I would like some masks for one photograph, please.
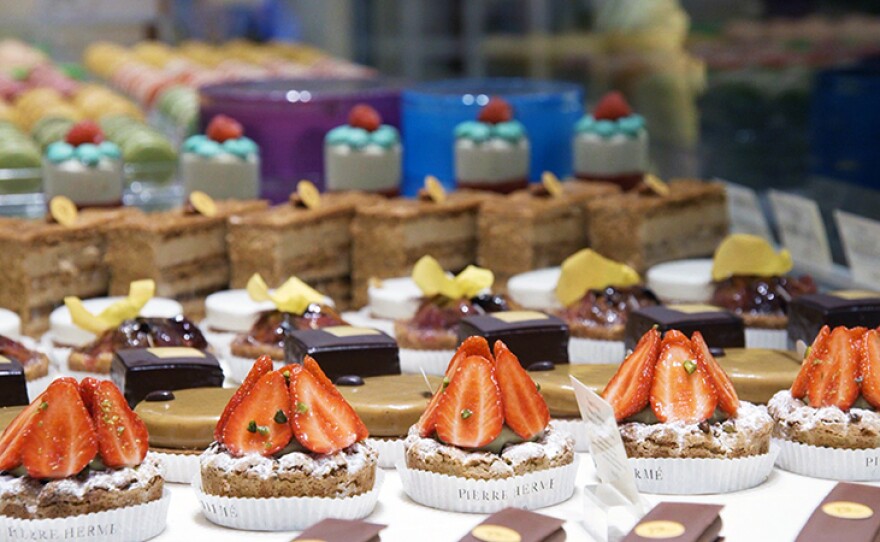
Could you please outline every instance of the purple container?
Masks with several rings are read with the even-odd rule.
[[[286,201],[300,179],[308,179],[324,190],[323,140],[326,133],[333,128],[347,122],[348,113],[353,106],[359,103],[369,104],[379,112],[385,123],[400,128],[400,82],[384,79],[354,80],[298,80],[284,79],[253,82],[244,82],[207,86],[200,89],[201,99],[200,117],[202,130],[214,115],[225,114],[238,120],[244,126],[245,134],[257,143],[261,150],[261,196],[275,202]]]

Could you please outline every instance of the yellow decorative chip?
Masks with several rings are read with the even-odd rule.
[[[583,249],[568,257],[561,266],[561,274],[557,284],[555,293],[557,298],[563,306],[568,306],[578,301],[590,290],[599,290],[609,286],[626,287],[641,284],[641,279],[638,273],[628,265],[608,259],[590,249]]]
[[[429,175],[426,176],[424,185],[425,189],[432,201],[436,203],[441,203],[445,202],[447,198],[447,194],[443,186],[435,176]]]
[[[658,195],[665,197],[669,195],[670,191],[669,185],[653,174],[646,174],[643,179],[645,185]]]
[[[308,209],[317,209],[321,204],[321,196],[315,185],[310,180],[300,180],[297,185],[297,193],[300,199]]]
[[[131,282],[128,297],[115,302],[96,315],[86,309],[80,298],[73,296],[66,297],[64,301],[71,315],[71,319],[76,326],[97,335],[108,329],[115,328],[124,321],[136,317],[144,306],[155,294],[155,284],[153,280],[147,279]]]
[[[201,191],[193,191],[189,197],[189,201],[197,212],[207,217],[214,217],[217,213],[217,206],[215,201],[207,194]]]
[[[450,299],[468,299],[477,295],[483,290],[491,287],[494,281],[494,274],[490,270],[471,265],[466,268],[456,276],[450,276],[433,257],[425,255],[414,266],[412,274],[413,280],[426,296],[429,297],[440,294]]]
[[[548,194],[554,197],[560,197],[563,193],[563,188],[562,184],[556,175],[546,170],[542,175],[542,184]]]
[[[76,205],[70,199],[65,196],[54,196],[49,203],[49,210],[51,215],[55,221],[63,226],[68,227],[72,226],[77,222],[78,216],[78,211]]]
[[[768,277],[775,276],[781,276],[791,271],[793,264],[790,252],[786,249],[776,252],[767,240],[759,236],[747,234],[732,234],[725,238],[717,248],[714,256],[712,274],[713,280],[720,281],[735,275]]]
[[[318,292],[296,277],[291,277],[281,286],[273,291],[270,291],[264,279],[258,274],[254,274],[248,281],[246,289],[250,297],[255,301],[271,301],[277,309],[283,312],[300,315],[304,313],[311,303],[325,303],[325,296]]]

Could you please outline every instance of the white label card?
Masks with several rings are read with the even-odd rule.
[[[868,284],[880,284],[880,222],[839,210],[836,210],[834,214],[848,263],[851,269],[853,277],[856,281]]]
[[[775,190],[769,190],[769,197],[780,232],[782,245],[790,251],[794,260],[808,262],[821,267],[831,267],[832,259],[825,226],[817,203],[809,198]]]
[[[597,475],[601,482],[612,486],[633,504],[641,502],[632,468],[628,463],[625,449],[611,405],[605,401],[582,383],[572,376],[571,380],[581,415],[586,424],[591,453],[596,465]]]
[[[761,207],[757,193],[754,189],[738,184],[726,182],[727,205],[731,223],[731,232],[757,235],[770,241],[774,241],[767,219]]]

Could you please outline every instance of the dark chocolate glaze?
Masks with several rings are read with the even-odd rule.
[[[503,341],[518,358],[524,368],[540,362],[549,362],[555,364],[564,364],[569,362],[568,351],[569,330],[565,322],[554,316],[548,315],[544,318],[512,322],[507,322],[491,314],[473,316],[462,320],[458,333],[459,344],[469,336],[483,336],[492,347],[497,340]]]
[[[620,288],[610,286],[602,290],[590,290],[576,303],[564,309],[560,310],[555,313],[572,326],[578,325],[591,328],[603,328],[621,325],[625,326],[632,310],[648,306],[658,305],[659,301],[655,294],[647,288],[642,286],[635,286]]]
[[[116,350],[111,366],[111,379],[123,393],[130,406],[135,406],[153,392],[167,393],[182,389],[222,386],[224,375],[218,361],[210,352],[193,349],[192,354],[173,350],[170,355],[160,355],[160,347],[123,349]]]
[[[792,347],[799,339],[810,345],[823,325],[828,325],[833,328],[838,326],[875,328],[880,326],[880,293],[873,296],[866,294],[865,297],[849,299],[831,294],[812,294],[802,296],[792,301],[789,308],[788,333]]]
[[[527,368],[527,371],[534,372],[552,371],[555,367],[554,363],[550,361],[541,361],[530,364]]]
[[[634,310],[630,315],[627,323],[624,341],[627,349],[633,349],[641,337],[655,325],[661,333],[674,329],[678,330],[690,337],[695,331],[699,331],[711,349],[736,348],[744,348],[745,344],[744,324],[742,318],[726,310],[722,310],[691,313],[664,306],[651,306]]]
[[[19,406],[29,405],[29,401],[24,370],[23,365],[15,359],[10,357],[7,361],[0,361],[0,407]]]
[[[334,381],[335,386],[363,386],[364,382],[363,378],[357,375],[345,375],[338,377]]]
[[[369,330],[363,334],[338,336],[322,329],[290,329],[287,333],[285,344],[285,359],[287,363],[301,363],[307,354],[315,359],[328,378],[340,385],[361,385],[364,377],[400,374],[399,351],[396,341],[388,335],[376,330]],[[354,384],[354,379],[360,379],[361,384]]]
[[[302,315],[296,315],[275,310],[267,311],[260,314],[257,320],[246,335],[238,337],[235,341],[256,345],[273,345],[283,350],[286,329],[316,329],[347,324],[335,310],[329,306],[318,304],[310,304]]]
[[[817,293],[817,289],[812,277],[806,275],[799,277],[770,277],[734,276],[716,283],[712,300],[712,304],[725,308],[737,314],[766,315],[785,316],[788,312],[789,303],[794,299],[802,295]]]
[[[144,400],[148,402],[161,402],[172,401],[176,399],[172,391],[168,390],[159,390],[148,393],[145,397]]]
[[[113,352],[124,349],[157,347],[164,346],[175,346],[190,347],[202,350],[208,349],[208,344],[203,334],[195,324],[180,314],[172,318],[139,317],[125,321],[115,328],[107,330],[91,342],[75,350],[91,356],[97,356],[106,352]]]

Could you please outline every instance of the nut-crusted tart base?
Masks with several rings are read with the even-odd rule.
[[[265,343],[249,342],[241,337],[246,337],[247,334],[237,336],[230,345],[230,351],[232,355],[244,358],[249,358],[254,360],[263,355],[269,355],[273,360],[280,361],[284,360],[284,353],[283,349],[274,344]]]
[[[432,438],[420,437],[416,428],[412,427],[404,442],[406,463],[409,468],[472,479],[502,479],[570,464],[574,459],[574,440],[570,435],[555,428],[552,422],[539,440],[506,446],[501,454],[479,451],[470,451],[442,443]]]
[[[33,358],[23,365],[25,376],[27,381],[31,381],[48,375],[49,369],[49,359],[45,354],[38,352],[33,357]]]
[[[68,368],[72,371],[88,372],[104,374],[109,374],[113,358],[113,352],[103,352],[96,356],[77,351],[73,351],[69,354],[68,361]]]
[[[766,454],[769,450],[773,422],[765,407],[741,401],[740,406],[736,417],[718,423],[704,424],[667,423],[647,424],[635,422],[620,424],[620,430],[628,457],[635,458],[734,458]]]
[[[164,481],[156,462],[148,458],[139,467],[102,471],[91,471],[86,475],[45,482],[26,477],[16,477],[0,474],[0,516],[28,519],[62,518],[148,503],[160,499],[163,493]]]
[[[421,329],[401,320],[394,323],[395,337],[400,347],[402,348],[418,350],[453,350],[457,348],[458,344],[457,332],[444,329]]]
[[[371,490],[375,482],[378,454],[368,443],[357,443],[335,454],[324,455],[295,452],[287,454],[278,459],[254,454],[236,458],[232,456],[218,443],[214,443],[201,455],[200,462],[202,489],[207,494],[230,497],[272,498],[277,497],[316,497],[343,498],[362,494]]]
[[[814,446],[847,449],[865,449],[880,448],[880,413],[862,408],[851,408],[847,413],[836,407],[813,408],[802,401],[792,397],[789,390],[783,390],[774,395],[768,403],[768,411],[776,423],[773,432],[774,437]]]
[[[745,326],[765,329],[780,330],[785,330],[788,323],[788,317],[784,315],[770,314],[760,314],[742,313],[741,316],[744,322]]]

